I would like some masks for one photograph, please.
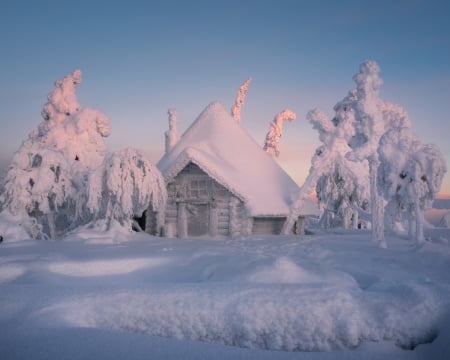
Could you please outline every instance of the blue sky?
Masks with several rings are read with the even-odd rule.
[[[97,108],[110,117],[112,134],[107,140],[110,150],[131,146],[148,151],[155,163],[163,152],[168,108],[177,108],[180,131],[184,131],[209,102],[216,100],[231,108],[238,87],[248,76],[253,78],[242,113],[242,126],[261,144],[273,117],[285,107],[297,112],[297,122],[286,124],[279,161],[300,185],[307,173],[313,151],[319,143],[317,135],[305,119],[306,113],[317,106],[332,116],[332,108],[354,85],[352,77],[358,70],[359,64],[368,58],[377,61],[381,68],[384,82],[380,97],[404,106],[412,119],[413,129],[424,143],[436,143],[450,162],[450,130],[447,106],[450,100],[450,2],[429,0],[327,1],[278,0],[182,1],[128,1],[5,0],[0,3],[0,119],[1,123],[0,166],[4,167],[25,138],[41,121],[40,112],[54,81],[78,68],[83,71],[83,82],[78,88],[78,97],[82,106]],[[450,194],[450,176],[446,175],[442,191]]]

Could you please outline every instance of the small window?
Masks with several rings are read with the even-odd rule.
[[[206,180],[191,180],[190,185],[190,190],[189,188],[191,198],[204,198],[208,196],[208,189],[207,191],[208,185],[208,181]]]

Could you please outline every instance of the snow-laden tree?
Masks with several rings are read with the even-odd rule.
[[[165,154],[169,153],[179,140],[180,136],[177,125],[177,113],[175,109],[169,109],[168,112],[169,130],[165,132]]]
[[[158,169],[147,160],[143,154],[134,149],[130,148],[107,154],[102,164],[90,174],[85,192],[80,195],[80,203],[86,205],[78,209],[78,217],[83,219],[90,218],[96,221],[103,221],[108,229],[114,220],[131,230],[133,223],[133,218],[142,216],[143,212],[147,210],[146,232],[153,220],[157,221],[157,233],[162,223],[163,212],[167,196],[164,179]],[[153,215],[155,219],[150,219]]]
[[[85,181],[89,170],[100,165],[106,150],[103,138],[109,135],[109,122],[107,117],[99,111],[92,109],[80,109],[74,89],[81,81],[81,71],[77,70],[62,79],[55,82],[55,88],[48,96],[48,101],[44,106],[42,113],[44,119],[23,143],[14,156],[5,179],[4,190],[0,197],[3,211],[7,211],[18,219],[33,237],[41,238],[54,237],[61,234],[75,224],[74,219],[76,194],[85,186]]]
[[[286,109],[277,114],[274,119],[270,126],[269,130],[266,136],[263,148],[266,152],[272,156],[279,156],[280,152],[280,141],[282,136],[283,130],[283,124],[286,120],[291,122],[296,120],[296,115],[292,110]]]
[[[368,171],[366,164],[349,161],[345,156],[350,149],[346,140],[354,134],[354,112],[351,105],[356,93],[352,90],[345,98],[334,107],[336,113],[334,118],[330,120],[326,114],[318,109],[312,110],[307,114],[307,118],[312,125],[319,133],[319,140],[323,143],[316,150],[311,161],[311,166],[304,184],[301,188],[300,192],[283,229],[283,233],[288,233],[299,214],[302,204],[316,190],[319,206],[323,211],[321,222],[324,227],[335,225],[347,228],[351,226],[358,227],[358,208],[362,208],[367,201],[368,193],[367,177]]]
[[[55,88],[48,96],[48,101],[45,105],[41,113],[44,119],[49,121],[48,125],[54,125],[60,123],[73,113],[79,110],[79,105],[75,91],[76,86],[81,83],[82,78],[82,74],[80,70],[75,70],[70,74],[61,79],[60,79],[55,82]]]
[[[355,127],[355,132],[349,144],[353,150],[347,154],[349,160],[356,161],[368,161],[369,168],[370,190],[370,201],[372,221],[372,240],[376,242],[381,247],[386,247],[384,232],[384,204],[383,199],[378,190],[377,179],[378,168],[380,164],[377,151],[379,140],[386,130],[385,124],[382,112],[379,106],[380,101],[379,96],[379,91],[383,82],[379,75],[380,69],[377,63],[373,61],[366,61],[360,66],[359,73],[352,77],[356,84],[356,98],[353,105],[355,119],[354,123]]]
[[[387,210],[389,220],[400,222],[405,213],[409,224],[408,228],[410,238],[414,237],[418,244],[424,241],[423,227],[424,221],[423,215],[424,211],[432,207],[432,202],[439,191],[446,168],[445,160],[438,147],[433,144],[423,145],[408,127],[399,127],[387,131],[380,140],[378,151],[381,164],[379,171],[379,185],[385,197],[388,201]]]
[[[248,91],[249,86],[252,80],[251,78],[248,78],[239,88],[236,96],[235,103],[231,110],[231,114],[234,120],[238,123],[240,123],[240,115],[241,109],[244,103],[246,95]]]
[[[345,228],[358,226],[358,215],[357,208],[362,208],[368,199],[368,187],[367,180],[368,170],[366,164],[352,162],[347,159],[346,155],[350,149],[346,140],[353,132],[351,124],[352,116],[345,107],[345,98],[343,102],[339,103],[335,106],[336,116],[331,120],[322,112],[316,109],[307,113],[307,118],[313,126],[319,133],[319,138],[323,145],[316,150],[314,165],[311,175],[316,178],[316,191],[319,206],[323,211],[321,222],[325,227],[332,226],[341,226]]]

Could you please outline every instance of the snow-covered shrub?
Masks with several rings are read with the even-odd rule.
[[[167,196],[164,179],[158,169],[147,160],[143,154],[134,149],[129,148],[106,155],[102,164],[90,174],[85,192],[80,195],[80,204],[86,204],[82,208],[78,208],[78,217],[82,219],[90,219],[96,221],[104,221],[107,229],[110,225],[112,220],[116,220],[123,226],[127,226],[131,230],[133,222],[133,217],[140,217],[146,209],[149,216],[156,216],[159,227]]]
[[[279,156],[280,152],[280,141],[282,134],[283,123],[286,121],[293,121],[296,119],[296,115],[292,110],[286,109],[277,114],[274,119],[270,126],[269,130],[266,136],[263,148],[266,152],[272,156]]]

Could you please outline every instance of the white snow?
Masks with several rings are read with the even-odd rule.
[[[3,331],[0,342],[0,357],[7,359],[83,359],[87,358],[136,359],[150,357],[154,359],[180,358],[187,359],[294,359],[447,359],[450,355],[450,279],[449,275],[450,251],[448,244],[427,242],[419,247],[402,238],[389,237],[390,250],[380,248],[370,241],[369,231],[351,230],[305,236],[254,236],[237,240],[173,239],[154,237],[141,233],[123,234],[112,242],[113,231],[106,232],[84,229],[70,235],[63,241],[37,241],[6,238],[0,246],[0,327]],[[104,237],[104,243],[90,241]]]

